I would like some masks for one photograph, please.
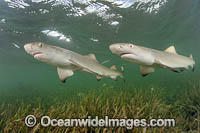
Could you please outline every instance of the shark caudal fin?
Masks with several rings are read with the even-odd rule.
[[[122,72],[124,73],[124,69],[125,70],[123,65],[120,67]]]
[[[125,83],[125,80],[123,75],[124,73],[124,69],[125,71],[123,64],[121,67],[122,74],[120,76],[121,80],[122,78],[124,83]]]
[[[114,65],[109,68],[115,71],[117,71],[117,69],[116,65]],[[96,78],[99,82],[102,78],[102,76],[98,75],[97,74]],[[116,80],[117,80],[117,76],[110,76],[111,79]]]
[[[192,69],[193,73],[195,69],[195,65],[193,65]]]
[[[140,65],[140,71],[142,76],[144,77],[151,73],[152,73],[156,70],[152,67],[146,66],[143,65]]]
[[[120,76],[120,78],[122,78],[125,83],[125,81],[123,75],[124,70],[124,66],[121,66],[121,70],[122,72],[123,73],[119,72],[119,75],[114,76],[110,76],[110,78],[116,81],[117,81],[117,77]],[[114,65],[109,68],[111,69],[117,71],[117,69],[116,65]]]
[[[114,65],[109,68],[116,71],[117,71],[117,69],[116,65]],[[122,72],[124,72],[124,66],[123,65],[120,67]]]
[[[195,62],[192,67],[192,71],[194,72],[195,68]],[[193,57],[191,53],[189,57],[193,60]]]
[[[189,57],[192,59],[193,59],[193,57],[191,53]]]
[[[70,77],[74,74],[72,70],[68,69],[61,68],[57,67],[57,69],[58,75],[60,79],[64,84],[65,82],[66,81],[68,77]]]
[[[116,65],[114,65],[109,68],[116,71],[117,71],[117,69]],[[116,80],[117,80],[117,76],[110,76],[111,79]]]

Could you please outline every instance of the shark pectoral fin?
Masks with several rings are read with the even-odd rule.
[[[100,81],[102,78],[102,76],[98,75],[96,77],[97,81]]]
[[[156,70],[152,67],[141,65],[140,66],[140,70],[141,74],[143,77],[146,76],[151,73],[155,71]]]
[[[171,46],[169,47],[164,51],[167,52],[177,54],[174,46]]]
[[[61,68],[57,67],[57,69],[58,75],[60,79],[64,84],[66,80],[69,76],[70,77],[74,74],[72,70],[68,69]]]
[[[85,56],[88,57],[96,61],[97,62],[98,62],[95,55],[92,53]]]
[[[191,65],[192,69],[193,73],[195,69],[195,62],[194,60],[194,64]],[[193,60],[193,57],[191,53],[189,57],[190,58]]]

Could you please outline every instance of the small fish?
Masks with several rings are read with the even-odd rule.
[[[19,49],[20,47],[20,46],[14,43],[13,44],[14,46]]]
[[[104,64],[110,62],[110,60],[106,60],[101,63],[102,64]]]
[[[191,54],[190,57],[186,57],[178,54],[177,53],[174,47],[175,46],[171,46],[164,51],[161,51],[153,49],[127,43],[117,43],[115,44],[111,44],[110,47],[109,47],[112,52],[113,53],[118,55],[122,58],[133,63],[141,65],[140,66],[140,71],[142,76],[145,76],[155,71],[155,67],[167,68],[173,71],[178,73],[190,68],[191,67],[194,72],[195,60],[194,62],[193,58]]]

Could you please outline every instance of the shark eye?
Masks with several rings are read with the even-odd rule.
[[[131,44],[128,46],[131,48],[135,47]]]

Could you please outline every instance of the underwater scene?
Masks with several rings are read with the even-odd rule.
[[[150,132],[200,132],[200,36],[200,0],[154,0],[0,0],[0,132],[51,132],[55,133],[66,132],[101,132],[105,133],[118,132],[141,132],[145,133]]]

